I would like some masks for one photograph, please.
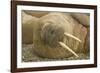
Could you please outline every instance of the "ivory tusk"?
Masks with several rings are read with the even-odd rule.
[[[65,32],[64,35],[67,36],[68,36],[80,42],[81,44],[81,40],[78,38],[70,34]]]
[[[69,51],[77,57],[79,57],[75,52],[62,42],[59,42],[59,43],[61,46]]]

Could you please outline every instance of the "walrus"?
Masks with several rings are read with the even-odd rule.
[[[56,12],[52,12],[44,16],[40,17],[34,25],[33,28],[34,28],[33,31],[33,44],[34,46],[33,51],[39,56],[47,58],[60,58],[69,57],[73,55],[73,56],[78,57],[79,57],[77,53],[80,52],[82,52],[87,49],[84,49],[85,39],[87,34],[87,30],[83,25],[78,22],[68,13],[64,14],[66,13]]]

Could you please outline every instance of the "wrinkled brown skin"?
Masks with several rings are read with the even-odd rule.
[[[62,28],[64,29],[64,31],[74,35],[75,36],[82,40],[82,43],[81,44],[75,40],[72,39],[68,37],[66,37],[66,40],[60,40],[63,41],[65,44],[66,42],[66,45],[73,49],[76,52],[87,52],[87,47],[89,47],[89,44],[87,43],[88,41],[87,42],[88,37],[87,39],[88,36],[86,36],[87,34],[87,29],[84,27],[83,27],[85,23],[85,26],[89,26],[89,23],[88,22],[84,23],[82,23],[83,17],[81,20],[81,18],[78,14],[74,15],[73,13],[72,17],[70,14],[54,13],[44,14],[44,12],[42,17],[41,14],[42,15],[40,12],[41,15],[36,17],[39,17],[40,19],[37,18],[32,16],[31,19],[30,19],[27,21],[22,25],[23,27],[23,38],[22,36],[23,40],[23,43],[29,44],[33,43],[34,47],[34,49],[33,49],[38,55],[42,57],[53,58],[59,58],[68,57],[72,55],[72,53],[71,53],[68,51],[67,51],[60,46],[59,45],[55,45],[58,47],[51,47],[53,43],[50,43],[54,41],[48,42],[49,39],[53,39],[51,38],[47,38],[46,41],[46,43],[43,42],[45,42],[43,38],[41,38],[41,31],[40,33],[42,26],[43,28],[44,23],[48,22],[48,20],[52,22],[54,23],[52,24],[56,24],[57,22],[57,28],[58,26],[58,25]],[[33,15],[35,14],[33,13],[32,15],[32,13],[28,16]],[[59,40],[58,34],[57,37]],[[76,19],[71,18],[73,17]],[[24,21],[26,20],[21,20]],[[68,22],[65,21],[67,20]],[[69,24],[67,25],[64,24]],[[88,21],[87,19],[86,21]],[[81,25],[80,23],[81,21]],[[46,36],[48,37],[48,35]],[[60,34],[59,36],[61,36]],[[83,15],[84,17],[84,14]],[[77,20],[79,21],[76,21]],[[63,27],[62,26],[63,24]],[[84,30],[81,30],[82,29]],[[56,34],[55,35],[56,37]],[[84,36],[81,36],[82,35]],[[88,44],[85,44],[86,43]]]
[[[25,44],[29,44],[33,43],[33,39],[32,41],[33,37],[33,26],[36,22],[38,19],[37,17],[34,17],[25,13],[26,12],[22,12],[22,43]]]
[[[71,13],[72,17],[73,17],[83,25],[86,27],[89,27],[90,25],[90,20],[88,19],[90,19],[88,14],[78,13]]]
[[[35,11],[34,12],[30,10],[28,11],[23,11],[29,15],[33,15],[31,16],[39,18],[48,14],[50,12],[45,12],[39,11],[41,12]]]

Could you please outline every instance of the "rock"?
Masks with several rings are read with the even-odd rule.
[[[41,57],[39,56],[35,53],[34,54],[33,48],[34,48],[33,44],[21,44],[23,45],[22,48],[22,62],[36,62],[40,61],[38,62],[43,61],[58,61],[62,60],[60,61],[65,60],[82,60],[89,59],[89,55],[82,53],[78,53],[79,57],[77,59],[75,56],[71,56],[67,58],[66,57],[64,58],[58,58],[54,59]]]

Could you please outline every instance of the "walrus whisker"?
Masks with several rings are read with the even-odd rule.
[[[60,45],[64,48],[69,51],[74,55],[77,57],[79,57],[74,51],[62,42],[59,42]]]
[[[64,35],[67,36],[68,36],[80,42],[81,44],[81,40],[78,38],[70,34],[65,32]]]

